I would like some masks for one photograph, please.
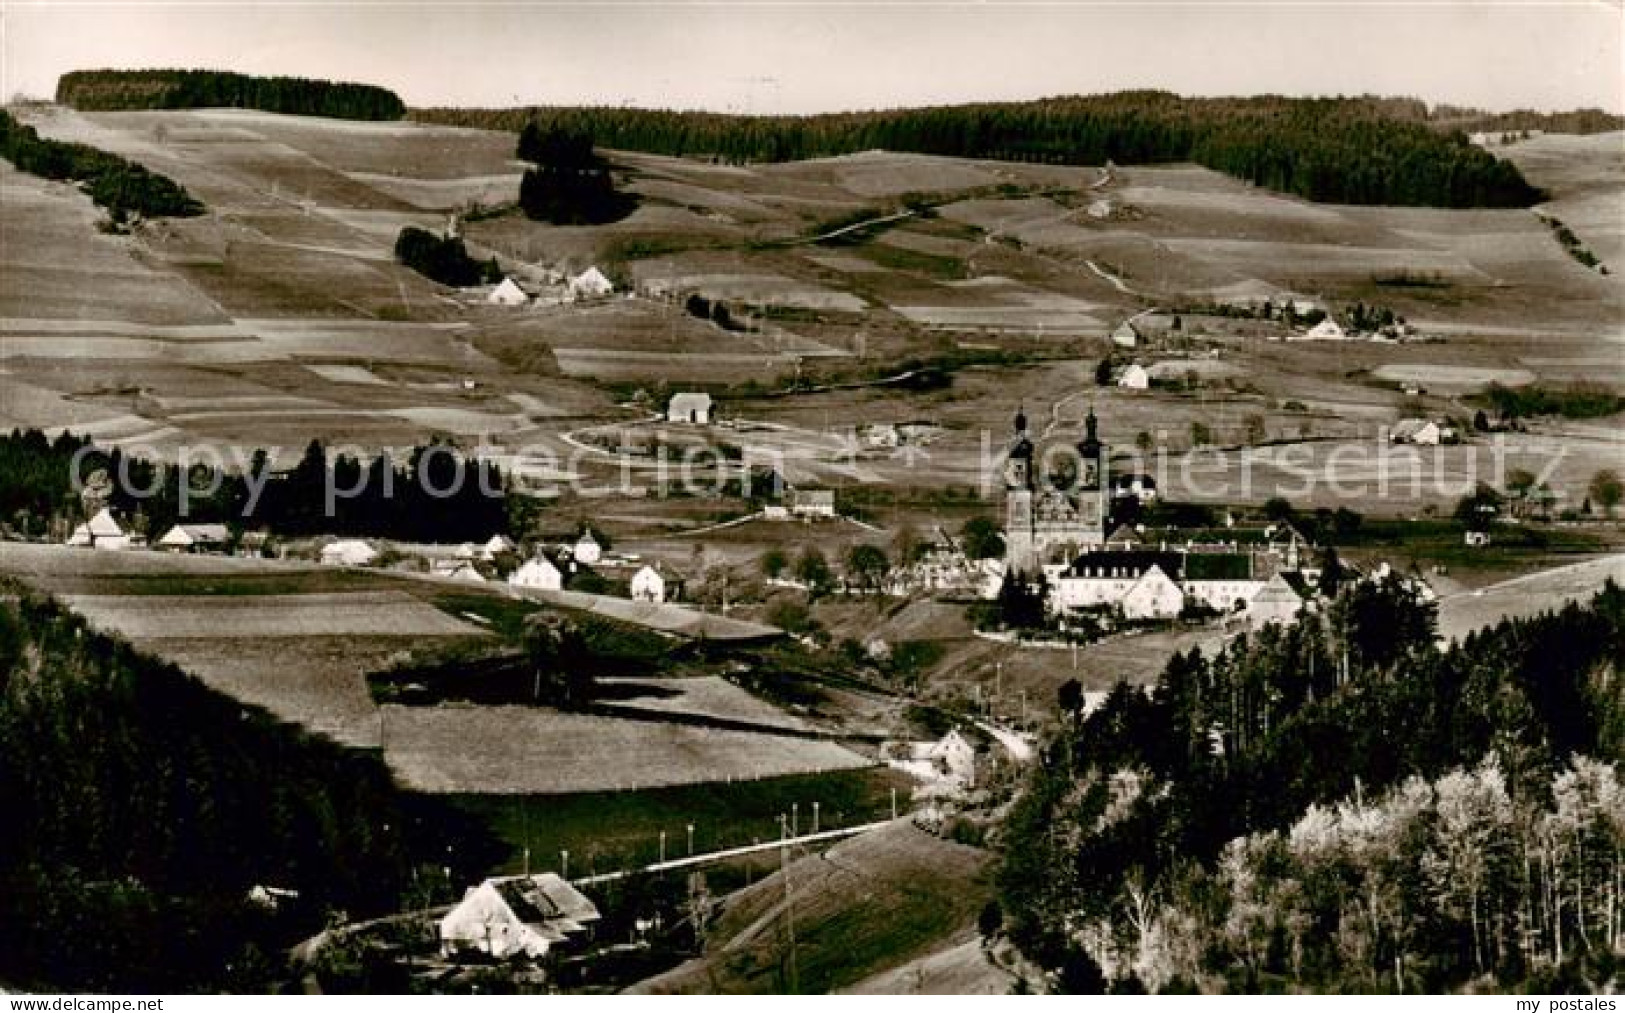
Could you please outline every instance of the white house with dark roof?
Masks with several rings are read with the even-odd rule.
[[[1288,625],[1296,621],[1298,616],[1314,598],[1314,593],[1300,573],[1292,572],[1282,572],[1274,575],[1246,605],[1246,614],[1249,624],[1257,628],[1273,623]]]

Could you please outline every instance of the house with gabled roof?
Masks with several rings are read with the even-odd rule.
[[[177,552],[224,552],[230,540],[230,530],[223,524],[175,524],[155,544],[159,548]]]
[[[597,266],[590,266],[579,274],[570,278],[567,284],[568,295],[571,300],[581,300],[602,298],[614,293],[614,284]]]
[[[66,543],[71,546],[86,547],[107,550],[122,550],[137,547],[141,544],[141,538],[125,529],[118,521],[110,508],[103,508],[88,520],[75,528]]]
[[[593,902],[556,873],[545,873],[538,875],[491,878],[468,890],[462,901],[443,917],[439,926],[442,954],[476,953],[496,959],[539,959],[561,945],[588,938],[601,916]]]
[[[543,553],[539,551],[509,575],[506,581],[512,586],[531,589],[557,591],[563,589],[564,576],[561,570]]]
[[[501,283],[496,286],[486,297],[486,303],[512,307],[522,306],[529,302],[530,296],[519,287],[512,277],[504,277]]]
[[[630,594],[633,600],[646,602],[661,603],[677,600],[681,595],[683,583],[681,577],[663,563],[656,561],[644,565],[634,573],[630,581]]]
[[[1274,575],[1246,605],[1246,614],[1249,625],[1260,628],[1271,623],[1286,625],[1293,623],[1314,598],[1314,592],[1301,573],[1284,571]]]

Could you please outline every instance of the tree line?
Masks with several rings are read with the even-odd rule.
[[[399,462],[385,452],[367,462],[347,454],[332,455],[320,441],[312,440],[292,469],[272,473],[270,454],[256,450],[245,468],[237,470],[200,463],[187,467],[123,454],[120,449],[95,447],[89,440],[66,433],[52,439],[37,430],[15,431],[0,439],[0,527],[22,537],[61,540],[86,513],[77,485],[94,484],[97,471],[106,476],[102,500],[125,520],[155,540],[177,522],[224,523],[237,530],[262,529],[285,536],[332,534],[431,542],[481,541],[524,523],[532,501],[510,489],[507,477],[497,464],[467,456],[452,445],[435,441],[415,447]]]
[[[1618,685],[1625,654],[1625,593],[1610,583],[1590,603],[1480,631],[1444,651],[1435,646],[1434,609],[1408,581],[1393,577],[1347,583],[1325,614],[1239,638],[1214,657],[1176,654],[1149,695],[1123,685],[1086,718],[1078,692],[1060,694],[1069,716],[1011,813],[999,882],[1011,937],[1066,982],[1159,989],[1440,991],[1478,983],[1490,989],[1551,988],[1558,980],[1607,982],[1625,935],[1625,794],[1617,777],[1625,748],[1625,696]]]
[[[213,70],[146,69],[138,70],[91,70],[66,73],[58,79],[56,102],[84,111],[107,111],[227,107],[252,109],[276,113],[362,120],[398,120],[404,115],[406,106],[394,91],[373,85],[283,76],[257,76]]]
[[[461,881],[492,859],[492,842],[427,801],[402,796],[377,755],[345,749],[222,696],[176,668],[95,631],[56,602],[9,582],[0,585],[0,807],[7,815],[7,832],[0,836],[0,978],[50,990],[132,992],[259,991],[283,974],[281,952],[340,911],[359,917],[445,899],[445,894],[416,896],[428,873],[450,863]],[[256,885],[288,892],[274,909],[250,899]]]
[[[70,181],[80,185],[96,204],[107,209],[115,223],[121,223],[131,214],[153,217],[189,217],[203,214],[204,206],[175,181],[120,156],[80,143],[43,139],[33,127],[19,123],[10,113],[0,109],[0,155],[20,171],[51,180]]]
[[[414,119],[488,128],[588,135],[603,147],[740,162],[778,162],[836,155],[877,148],[948,156],[1081,165],[1194,162],[1277,191],[1325,202],[1453,207],[1528,207],[1544,197],[1514,166],[1473,145],[1462,131],[1438,129],[1426,119],[1426,106],[1414,101],[1371,98],[1298,99],[1273,96],[1246,98],[1187,98],[1165,92],[1137,91],[1090,96],[798,116],[760,116],[605,107],[413,110]]]

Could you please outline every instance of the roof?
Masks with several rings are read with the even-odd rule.
[[[117,537],[125,534],[124,529],[119,525],[110,508],[104,508],[92,517],[85,526],[91,535],[97,537]]]
[[[664,582],[681,581],[682,577],[679,573],[661,561],[649,561],[642,566],[634,573],[634,578],[646,571],[652,572]]]
[[[1124,550],[1103,549],[1086,552],[1078,556],[1067,570],[1067,576],[1083,576],[1088,570],[1126,571],[1129,576],[1138,577],[1155,565],[1172,578],[1180,572],[1180,554],[1173,552],[1134,549]]]
[[[669,407],[674,410],[694,407],[709,409],[712,403],[712,397],[708,393],[698,392],[681,392],[673,395],[670,400]]]
[[[1261,605],[1287,603],[1297,605],[1310,597],[1310,592],[1300,573],[1279,573],[1267,583],[1252,600],[1252,605]]]
[[[798,503],[815,504],[833,504],[835,500],[835,494],[833,490],[827,489],[810,489],[806,490],[793,490],[793,500]]]
[[[223,543],[229,540],[229,531],[225,524],[175,524],[160,540],[160,544],[178,544]]]
[[[487,551],[494,552],[510,551],[515,547],[513,542],[505,536],[500,534],[495,534],[481,546]]]
[[[497,285],[487,297],[487,301],[492,303],[505,302],[521,303],[527,301],[530,297],[509,277],[504,277],[501,283]]]
[[[1411,418],[1400,420],[1394,424],[1390,431],[1391,438],[1410,438],[1420,433],[1431,425],[1436,427],[1437,424],[1424,419]]]
[[[538,875],[495,878],[486,881],[520,921],[553,941],[563,940],[564,933],[581,930],[588,923],[599,920],[600,914],[593,902],[555,873],[544,873]]]
[[[1186,581],[1207,580],[1253,580],[1253,558],[1250,553],[1194,552],[1186,555],[1184,577]]]

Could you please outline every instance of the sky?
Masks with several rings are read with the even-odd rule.
[[[1598,107],[1625,114],[1625,0],[1149,0],[982,0],[946,3],[917,0],[764,0],[571,3],[539,0],[398,0],[245,2],[241,0],[0,0],[0,98],[51,96],[58,74],[73,69],[179,66],[363,81],[393,88],[410,105],[623,104],[739,112],[810,112],[1089,93],[1149,87],[1196,95],[1377,93],[1491,109]]]

